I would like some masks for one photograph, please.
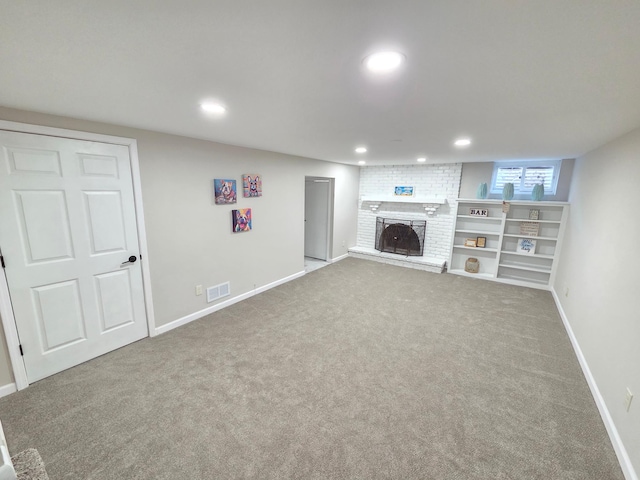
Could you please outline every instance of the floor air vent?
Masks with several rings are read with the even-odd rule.
[[[207,288],[207,302],[210,303],[218,299],[230,295],[230,281],[222,284],[215,286]]]

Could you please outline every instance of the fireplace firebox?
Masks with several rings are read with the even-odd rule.
[[[376,236],[375,249],[379,251],[408,256],[422,256],[423,252],[426,229],[426,220],[407,220],[391,219],[380,217],[376,217]]]

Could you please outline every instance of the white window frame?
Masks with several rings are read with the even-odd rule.
[[[556,195],[557,187],[562,161],[563,160],[537,160],[533,161],[495,161],[492,176],[490,194],[502,194],[502,188],[495,187],[499,168],[523,168],[523,173],[520,179],[520,185],[514,183],[515,197],[519,196],[528,195],[532,192],[532,188],[523,188],[526,169],[532,167],[554,167],[550,190],[545,189],[545,195]]]

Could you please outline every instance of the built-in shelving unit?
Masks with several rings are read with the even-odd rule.
[[[562,240],[569,204],[565,202],[535,202],[515,201],[507,202],[509,211],[503,211],[503,204],[502,200],[458,199],[456,219],[452,240],[448,269],[450,273],[520,285],[546,289],[550,288],[553,282]],[[532,253],[518,252],[518,243],[521,238],[536,241]],[[465,262],[470,257],[478,259],[480,265],[478,273],[469,273],[465,271]],[[476,239],[483,236],[486,240],[484,248],[464,246],[467,239]],[[538,230],[537,235],[523,234],[523,222],[531,222]],[[487,216],[470,215],[471,209],[486,210]],[[530,218],[530,210],[538,210],[538,219]]]

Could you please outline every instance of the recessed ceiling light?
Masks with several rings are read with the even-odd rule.
[[[219,103],[209,102],[205,102],[201,104],[202,111],[203,110],[209,113],[222,114],[226,112],[226,108],[220,104]]]
[[[364,61],[367,68],[374,73],[386,73],[397,69],[403,61],[405,57],[401,53],[392,51],[384,51],[375,53],[366,57]]]
[[[367,152],[367,148],[365,147],[357,147],[355,150],[356,153],[363,153]]]
[[[427,158],[426,160],[426,157],[419,157],[421,158],[417,158],[417,162],[423,163],[426,162]]]
[[[470,145],[471,144],[471,140],[468,138],[459,138],[461,139],[457,139],[454,143],[455,146],[460,147],[465,147]]]
[[[362,160],[361,160],[357,163],[360,165],[365,165],[366,163],[366,161]]]

